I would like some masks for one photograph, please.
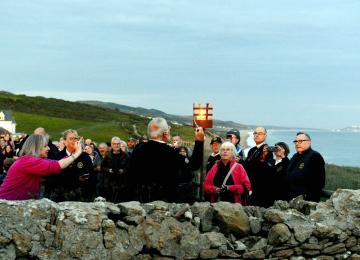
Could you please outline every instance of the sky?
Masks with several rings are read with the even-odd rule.
[[[5,90],[18,94],[37,95],[68,100],[95,100],[112,102],[132,106],[158,109],[168,113],[183,115],[192,115],[192,104],[209,102],[214,106],[214,118],[254,125],[269,125],[334,129],[360,124],[360,0],[306,0],[302,1],[280,0],[209,0],[205,1],[175,0],[109,0],[105,1],[81,0],[0,0],[0,90]]]

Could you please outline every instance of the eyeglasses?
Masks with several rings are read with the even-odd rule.
[[[306,141],[311,141],[309,140],[305,139],[307,140],[294,140],[293,143],[296,144],[300,144]]]
[[[265,135],[265,133],[261,132],[253,132],[253,135]]]

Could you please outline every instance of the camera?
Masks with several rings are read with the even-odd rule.
[[[275,146],[268,146],[267,149],[269,152],[276,152],[277,151],[277,147]]]

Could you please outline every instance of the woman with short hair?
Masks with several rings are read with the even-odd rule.
[[[75,161],[82,151],[81,146],[77,141],[75,145],[76,150],[72,155],[59,161],[47,159],[49,149],[48,144],[48,137],[41,135],[31,135],[25,142],[20,152],[20,156],[10,168],[0,188],[0,199],[13,200],[18,200],[35,199],[39,198],[41,178],[43,176],[47,176],[53,174],[58,174],[65,168]]]
[[[231,142],[225,142],[221,145],[220,150],[221,160],[218,161],[211,169],[206,177],[203,187],[204,192],[209,196],[210,202],[222,201],[226,201],[234,203],[239,203],[245,206],[247,202],[241,198],[241,194],[251,190],[251,184],[248,177],[246,172],[242,165],[235,161],[236,152],[236,148]],[[227,176],[230,171],[230,174],[227,178]]]

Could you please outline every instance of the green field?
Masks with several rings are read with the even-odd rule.
[[[138,116],[133,114],[120,112],[112,109],[108,109],[80,103],[51,98],[37,97],[30,97],[23,95],[16,95],[6,92],[0,92],[0,109],[11,110],[17,124],[17,132],[31,133],[36,128],[40,126],[45,128],[51,136],[53,140],[57,140],[63,131],[70,128],[77,130],[81,136],[95,140],[97,142],[109,141],[114,136],[118,136],[122,139],[126,139],[131,136],[136,137],[134,130],[134,125],[137,130],[138,134],[142,135],[146,133],[146,129],[149,119],[144,117]],[[171,132],[182,135],[185,140],[192,141],[194,137],[193,129],[188,126],[171,125]]]

